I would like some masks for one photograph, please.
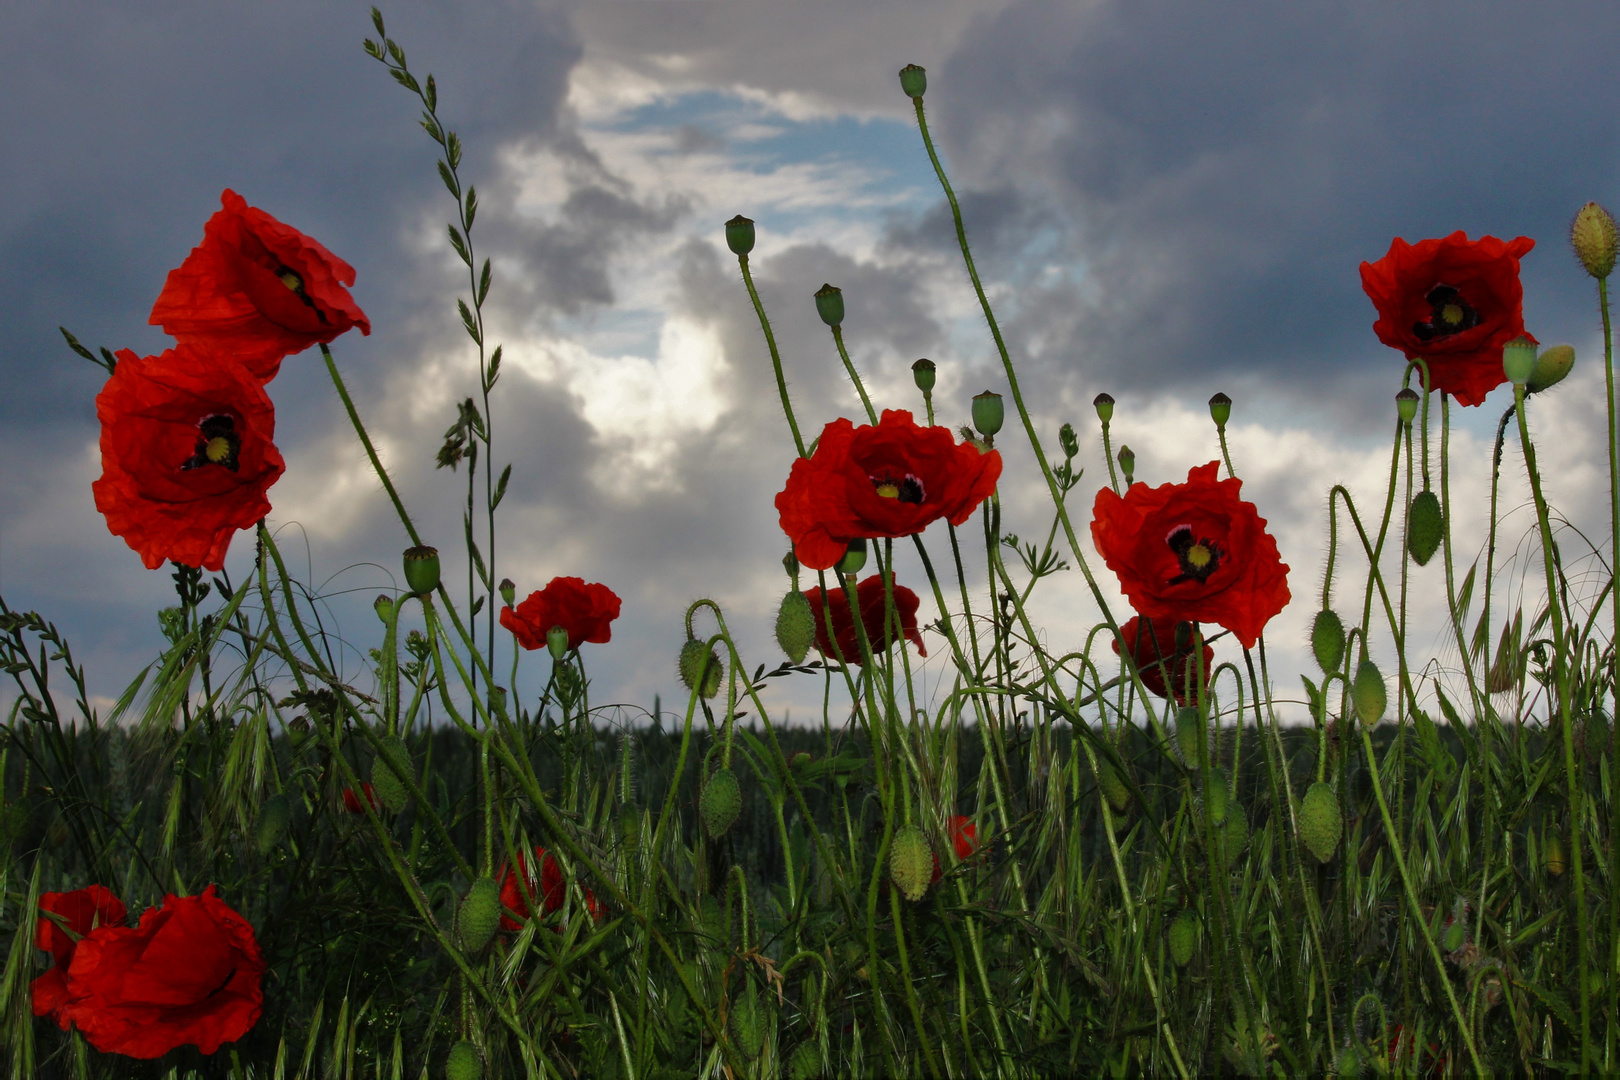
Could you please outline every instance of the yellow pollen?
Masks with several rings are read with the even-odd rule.
[[[1456,325],[1463,321],[1464,315],[1463,309],[1459,305],[1453,304],[1447,304],[1442,308],[1441,315],[1442,319],[1449,325]]]
[[[296,292],[301,288],[303,284],[299,275],[291,270],[286,270],[281,272],[278,276],[282,283],[290,290]]]
[[[900,491],[899,486],[891,483],[885,483],[877,486],[876,491],[877,495],[884,498],[894,499],[899,497]]]
[[[208,441],[204,452],[208,461],[216,464],[222,462],[230,455],[231,449],[229,440],[224,437],[214,437]]]
[[[1212,555],[1208,547],[1202,544],[1198,544],[1188,549],[1185,557],[1188,564],[1195,569],[1201,569],[1211,562]]]

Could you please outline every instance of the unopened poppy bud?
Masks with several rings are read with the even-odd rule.
[[[393,616],[395,605],[393,598],[385,594],[379,594],[374,601],[374,609],[379,618],[386,624]]]
[[[479,952],[491,940],[497,928],[501,910],[499,888],[494,880],[488,877],[481,877],[473,882],[467,893],[460,902],[457,912],[457,929],[464,945],[471,952]]]
[[[796,556],[795,552],[790,549],[783,559],[782,564],[788,575],[796,580],[800,570],[800,563]]]
[[[972,417],[975,428],[988,440],[992,438],[1003,426],[1005,410],[1001,395],[988,390],[972,398]]]
[[[483,1062],[475,1044],[465,1039],[456,1043],[451,1049],[445,1064],[445,1080],[483,1080]]]
[[[1521,386],[1527,383],[1534,369],[1536,358],[1535,344],[1528,337],[1521,336],[1509,342],[1503,349],[1503,370],[1508,380],[1516,386]]]
[[[1071,424],[1065,422],[1060,429],[1059,436],[1061,446],[1067,458],[1071,459],[1078,454],[1079,448],[1077,436]]]
[[[924,896],[931,882],[934,854],[922,829],[914,824],[907,824],[897,830],[891,840],[889,863],[890,879],[907,900],[916,901]]]
[[[1117,455],[1117,459],[1128,486],[1133,482],[1135,458],[1134,452],[1126,445],[1121,445]]]
[[[1406,386],[1396,396],[1398,416],[1403,423],[1412,423],[1415,418],[1420,400],[1419,395],[1410,388]]]
[[[508,578],[503,578],[498,586],[498,591],[503,603],[509,607],[514,606],[515,596],[515,584]]]
[[[719,657],[704,640],[689,638],[683,645],[678,658],[678,671],[681,682],[688,690],[697,689],[703,699],[713,698],[719,690],[722,677],[722,666]]]
[[[1613,270],[1620,241],[1614,218],[1604,207],[1595,202],[1589,202],[1577,213],[1571,227],[1571,242],[1578,259],[1589,274],[1598,279],[1605,279]]]
[[[1382,718],[1387,708],[1387,690],[1382,675],[1371,659],[1361,661],[1352,686],[1352,697],[1355,710],[1363,725],[1368,728],[1375,726]]]
[[[838,327],[844,319],[844,304],[841,289],[825,283],[814,295],[817,312],[824,323],[831,327]]]
[[[1174,627],[1174,647],[1177,654],[1185,654],[1190,653],[1192,648],[1193,628],[1191,623],[1186,621],[1178,621]]]
[[[1442,508],[1437,496],[1431,491],[1424,491],[1415,496],[1411,504],[1408,518],[1407,541],[1408,550],[1417,566],[1425,566],[1439,548],[1444,536],[1445,525]]]
[[[1217,393],[1210,398],[1208,403],[1211,416],[1218,429],[1223,430],[1230,417],[1232,402],[1231,398],[1224,393]]]
[[[1093,403],[1099,420],[1105,424],[1110,422],[1114,411],[1115,399],[1107,393],[1099,393],[1094,399]]]
[[[717,839],[728,831],[740,815],[742,801],[739,783],[735,775],[729,768],[721,767],[707,781],[700,796],[699,803],[700,817],[707,835]]]
[[[933,361],[924,358],[916,360],[911,367],[915,383],[919,390],[926,394],[931,392],[936,382],[936,366]]]
[[[413,594],[419,595],[429,593],[438,587],[440,579],[440,569],[439,554],[436,548],[423,545],[407,549],[403,555],[404,575],[408,586]]]
[[[865,565],[867,558],[867,541],[863,538],[857,538],[850,541],[844,555],[835,566],[839,574],[851,575],[858,573]]]
[[[725,223],[725,234],[728,247],[735,254],[741,256],[749,254],[755,243],[755,224],[753,220],[739,214]]]
[[[1324,672],[1330,674],[1339,670],[1343,657],[1346,641],[1345,631],[1341,620],[1331,609],[1325,608],[1316,615],[1311,634],[1311,644],[1313,655]]]
[[[805,594],[797,589],[791,589],[785,595],[779,609],[775,632],[778,643],[786,656],[795,664],[803,661],[815,639],[815,615]]]
[[[1569,374],[1575,360],[1575,353],[1573,347],[1566,345],[1557,345],[1546,350],[1538,358],[1526,386],[1527,392],[1533,393],[1542,391],[1560,382]]]
[[[567,630],[560,625],[551,627],[546,634],[547,648],[554,660],[560,662],[567,654],[569,636]]]
[[[898,73],[903,92],[909,97],[918,99],[924,96],[926,89],[926,72],[923,67],[913,64],[909,64]]]

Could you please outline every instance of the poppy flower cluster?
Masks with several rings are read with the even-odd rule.
[[[1193,660],[1190,625],[1172,618],[1143,619],[1139,616],[1134,616],[1120,627],[1120,635],[1131,649],[1131,661],[1146,689],[1161,698],[1169,697],[1172,691],[1178,705],[1186,704],[1190,679],[1196,666]],[[1203,648],[1202,678],[1206,686],[1213,668],[1214,649],[1206,644]],[[1187,641],[1183,644],[1178,630],[1185,626]],[[1116,655],[1120,654],[1120,644],[1117,638],[1112,644]]]
[[[543,589],[532,593],[515,607],[505,606],[500,613],[500,625],[511,631],[524,649],[534,650],[546,647],[548,631],[560,627],[567,635],[567,648],[572,651],[584,643],[608,643],[611,638],[611,624],[620,614],[622,600],[606,586],[598,583],[587,583],[577,577],[556,577]]]
[[[1534,240],[1522,236],[1508,242],[1488,235],[1472,242],[1459,230],[1447,237],[1421,240],[1415,245],[1396,237],[1384,259],[1360,264],[1363,287],[1379,313],[1373,329],[1383,343],[1402,351],[1408,359],[1423,358],[1428,364],[1432,389],[1452,394],[1462,406],[1480,405],[1488,392],[1506,380],[1502,365],[1503,345],[1524,334],[1519,260],[1534,247]]]
[[[841,657],[844,663],[863,664],[858,634],[851,614],[849,596],[842,588],[829,589],[824,611],[822,589],[818,586],[804,592],[815,618],[816,647],[825,656]],[[872,575],[859,583],[855,590],[862,626],[874,654],[882,652],[891,643],[889,622],[886,618],[886,598],[881,575]],[[920,655],[927,655],[917,624],[919,599],[913,590],[896,584],[892,591],[903,637],[917,646]],[[830,614],[834,634],[829,638],[826,618]]]
[[[1186,483],[1149,488],[1144,482],[1132,485],[1123,497],[1106,487],[1096,494],[1091,530],[1096,549],[1118,578],[1125,597],[1144,618],[1174,622],[1215,622],[1233,633],[1246,649],[1254,645],[1267,622],[1288,604],[1287,568],[1254,505],[1240,499],[1241,480],[1217,478],[1218,461],[1190,469]]]
[[[841,559],[852,539],[901,538],[918,532],[942,517],[960,526],[994,490],[1003,465],[997,451],[982,451],[971,443],[957,443],[948,428],[917,426],[908,410],[884,410],[878,425],[855,426],[841,418],[825,425],[812,456],[795,460],[785,487],[775,498],[781,527],[791,540],[799,563],[813,569],[829,569]]]
[[[221,208],[205,225],[203,242],[169,275],[149,320],[175,337],[176,347],[148,358],[123,350],[97,401],[103,474],[93,485],[95,504],[109,525],[153,570],[167,561],[219,571],[234,533],[262,519],[271,507],[266,493],[285,469],[274,443],[274,408],[264,388],[287,355],[328,342],[354,326],[369,334],[370,323],[344,287],[354,282],[355,270],[318,243],[226,189]]]
[[[96,884],[73,892],[43,894],[34,943],[53,954],[54,966],[30,985],[33,1014],[53,1017],[64,1031],[75,1027],[94,1049],[148,1060],[189,1044],[208,1055],[248,1033],[262,1014],[264,961],[250,923],[218,898],[213,884],[196,897],[167,896],[160,907],[147,909],[136,927],[125,926],[126,908],[108,889]]]
[[[516,870],[504,863],[500,870],[501,929],[510,932],[519,930],[532,913],[527,900],[532,897],[540,906],[542,915],[552,915],[563,907],[566,884],[560,864],[543,846],[535,846],[533,863],[539,867],[537,875],[523,853],[518,853]],[[605,910],[591,889],[585,888],[584,893],[585,905],[593,921],[599,921]]]

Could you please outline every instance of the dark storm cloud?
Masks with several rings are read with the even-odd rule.
[[[960,184],[969,192],[1017,190],[1021,198],[1062,219],[1048,260],[1080,269],[1078,280],[1042,287],[1027,231],[998,244],[993,198],[979,228],[989,278],[1023,284],[1016,337],[1041,360],[1080,360],[1115,389],[1201,388],[1209,374],[1284,376],[1306,393],[1299,371],[1358,395],[1384,390],[1397,376],[1392,357],[1369,333],[1374,312],[1359,290],[1358,263],[1382,256],[1395,234],[1414,240],[1457,230],[1539,240],[1524,266],[1529,322],[1543,337],[1582,337],[1592,322],[1589,285],[1566,252],[1567,221],[1583,201],[1616,199],[1619,73],[1612,57],[1620,13],[1590,6],[1455,3],[1422,5],[1107,3],[1020,2],[978,22],[932,80],[928,102]],[[947,222],[930,221],[914,242],[953,246]]]

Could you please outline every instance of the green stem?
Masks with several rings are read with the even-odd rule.
[[[880,421],[844,344],[841,326],[835,324],[830,329],[841,359],[859,395],[870,422],[875,425]]]
[[[752,278],[747,254],[740,254],[738,258],[742,275],[770,352],[779,393],[787,422],[793,437],[798,456],[802,458],[809,456],[794,415],[785,379],[781,357],[773,332]]]
[[[327,369],[348,415],[373,467],[395,507],[396,511],[414,546],[421,546],[422,541],[400,497],[380,459],[335,363],[329,347],[323,342],[320,346]]]

